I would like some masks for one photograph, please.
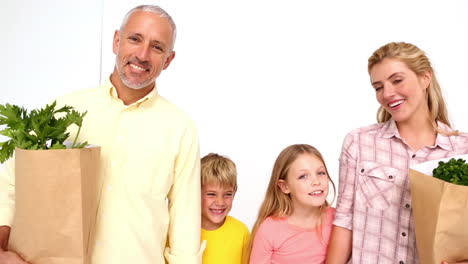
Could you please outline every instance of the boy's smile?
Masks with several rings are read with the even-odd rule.
[[[235,192],[233,188],[229,187],[221,186],[217,184],[204,184],[202,187],[201,197],[202,203],[202,228],[206,230],[216,230],[224,224],[225,219],[232,207],[232,204]]]

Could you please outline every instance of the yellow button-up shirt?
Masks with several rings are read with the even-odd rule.
[[[96,225],[96,234],[92,260],[94,264],[164,263],[164,254],[168,263],[200,263],[203,250],[200,246],[200,175],[198,135],[193,121],[184,113],[157,93],[156,89],[140,100],[130,105],[124,105],[111,83],[108,82],[100,87],[75,92],[57,99],[58,105],[70,105],[80,112],[87,111],[80,134],[79,141],[101,146],[101,164],[100,183],[102,187]],[[10,225],[14,209],[14,181],[11,166],[5,166],[5,171],[0,178],[0,225]]]

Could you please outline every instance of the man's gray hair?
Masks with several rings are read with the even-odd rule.
[[[171,50],[174,46],[176,37],[176,25],[172,18],[165,10],[158,6],[154,5],[140,5],[136,7],[135,7],[128,11],[123,20],[119,30],[122,32],[132,14],[137,11],[144,11],[153,13],[158,15],[163,18],[167,19],[171,25],[173,33],[173,41]]]

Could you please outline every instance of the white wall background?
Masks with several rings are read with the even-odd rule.
[[[258,1],[248,0],[226,1],[205,0],[193,1],[169,1],[89,0],[73,1],[45,0],[39,1],[27,0],[5,1],[0,2],[0,30],[2,37],[0,44],[4,60],[0,65],[1,88],[0,103],[15,103],[29,108],[41,107],[54,98],[68,91],[95,86],[112,72],[114,57],[111,48],[113,34],[125,12],[135,5],[146,3],[159,4],[172,15],[178,26],[175,60],[158,80],[158,88],[161,94],[188,112],[198,124],[202,155],[215,152],[229,156],[237,163],[239,175],[239,188],[231,214],[251,226],[255,220],[258,208],[263,198],[274,160],[283,148],[293,143],[306,143],[316,146],[323,154],[333,178],[337,184],[338,160],[343,138],[349,130],[375,122],[377,103],[367,75],[367,59],[375,49],[390,41],[405,41],[414,43],[427,52],[433,63],[444,91],[454,127],[468,132],[467,110],[468,86],[468,2],[463,0],[443,1],[399,1]]]

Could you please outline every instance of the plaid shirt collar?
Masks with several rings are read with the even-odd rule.
[[[386,121],[381,128],[379,133],[382,138],[387,138],[389,139],[393,137],[397,138],[406,143],[404,139],[400,135],[396,123],[393,119],[389,119],[391,120]],[[439,147],[445,150],[450,151],[454,150],[453,146],[450,139],[450,136],[441,133],[437,133],[436,140],[434,146],[429,147],[432,148]],[[438,130],[440,131],[453,132],[453,130],[447,125],[437,120]]]

